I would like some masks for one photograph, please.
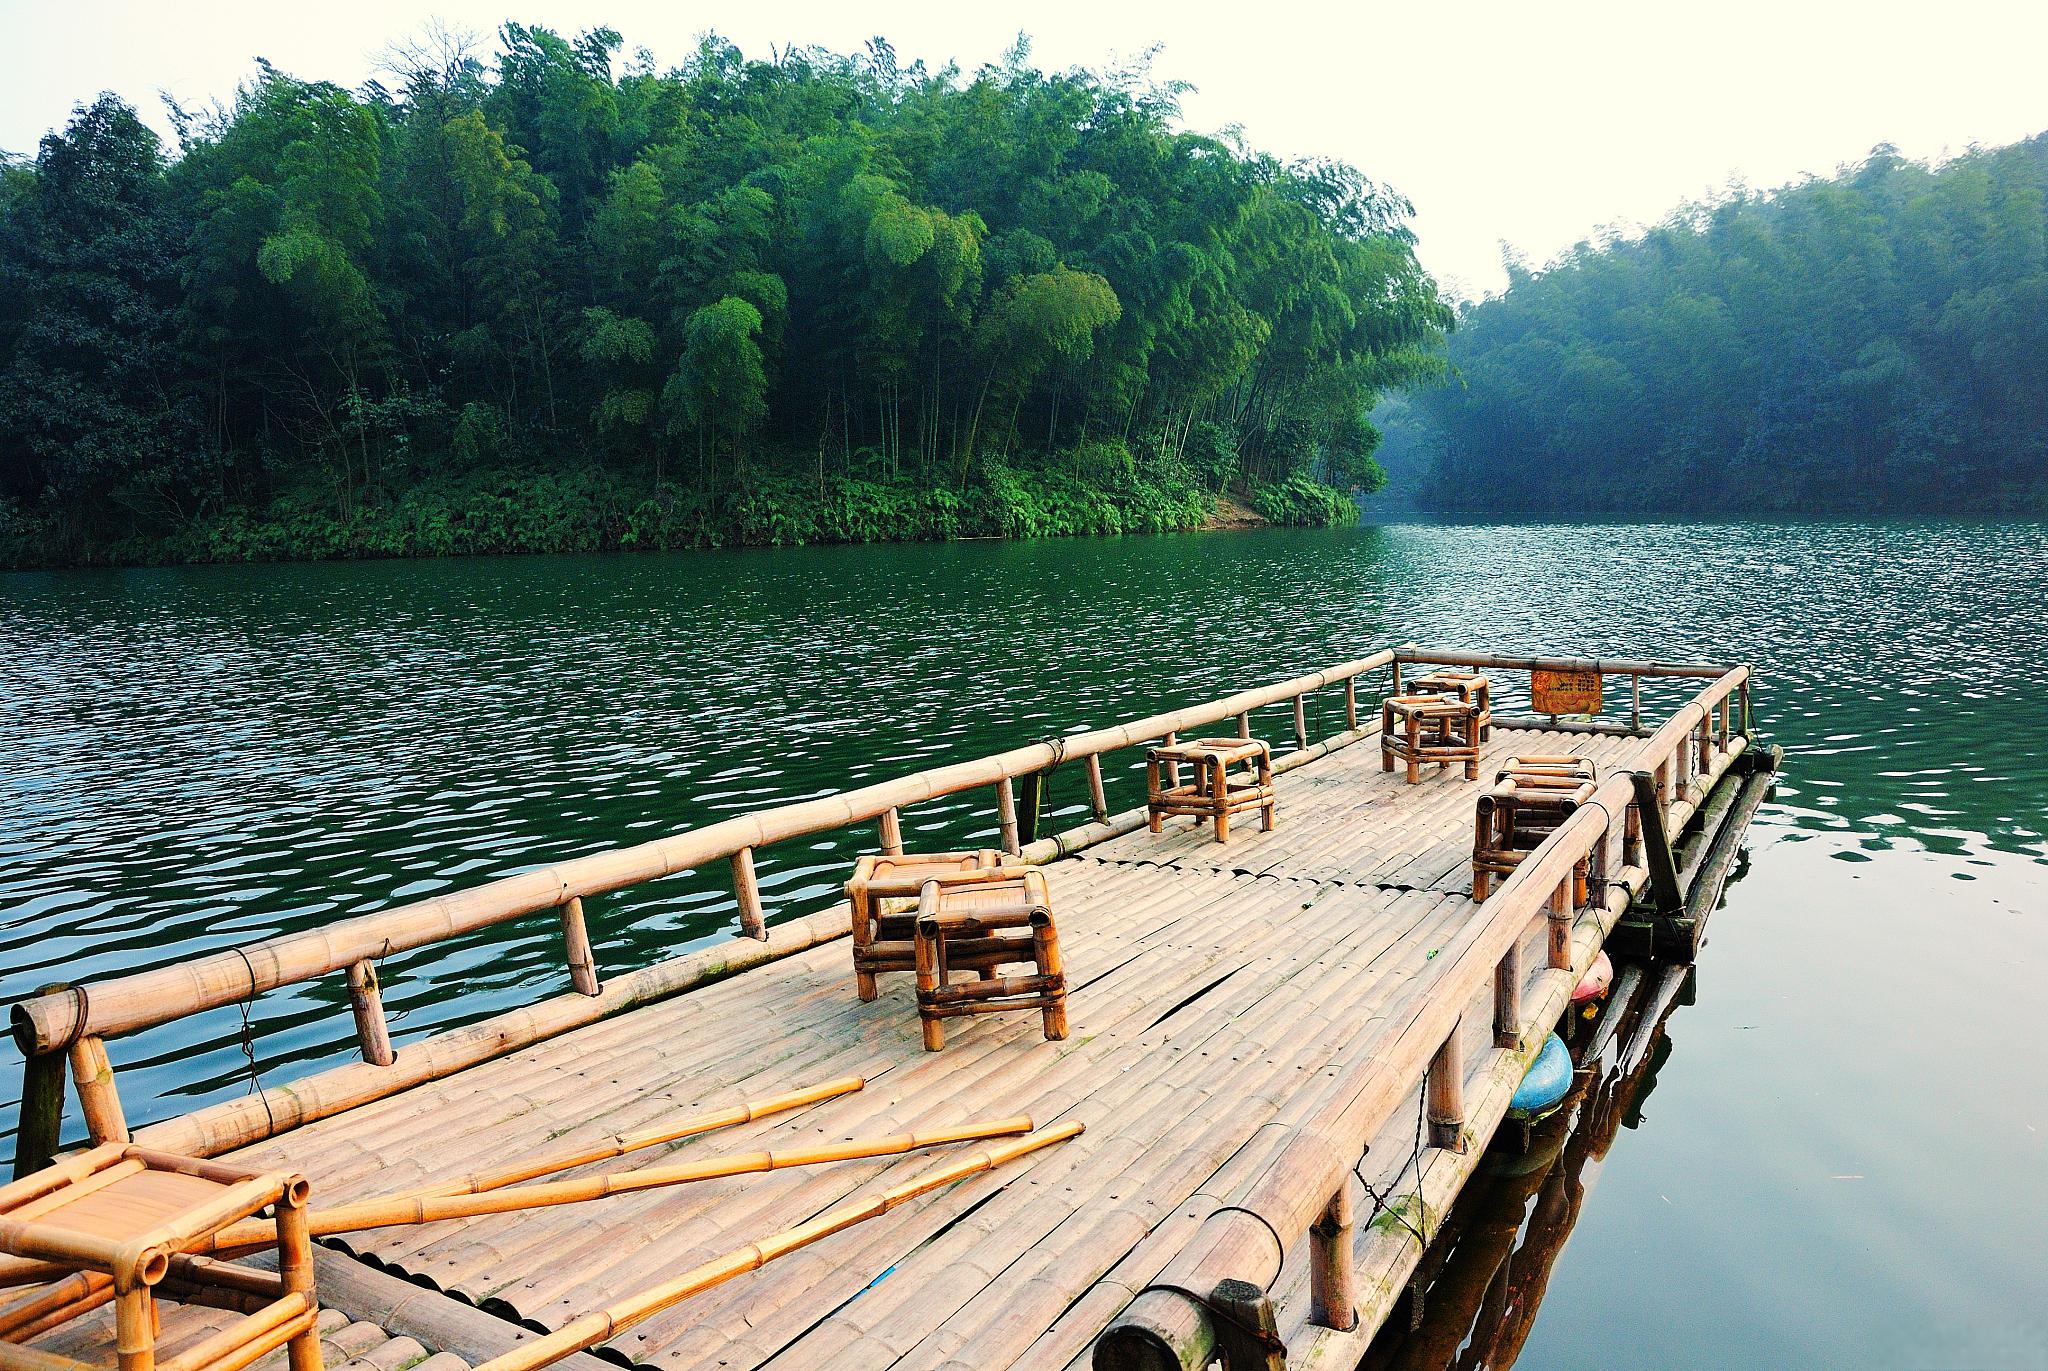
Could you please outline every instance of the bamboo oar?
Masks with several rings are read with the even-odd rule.
[[[571,1321],[558,1331],[521,1344],[505,1354],[476,1366],[475,1371],[530,1371],[611,1339],[624,1329],[693,1295],[718,1285],[865,1220],[877,1217],[909,1200],[1082,1133],[1084,1125],[1072,1121],[1041,1133],[975,1152],[865,1200],[831,1210],[811,1220],[735,1250],[673,1278]]]
[[[1029,1116],[1014,1116],[944,1129],[899,1134],[819,1147],[738,1153],[676,1165],[610,1173],[476,1194],[378,1198],[308,1213],[309,1230],[316,1236],[454,1219],[588,1201],[619,1194],[704,1180],[840,1161],[891,1155],[952,1143],[1028,1133],[1034,1126]],[[268,1221],[248,1220],[220,1230],[210,1241],[214,1251],[233,1251],[275,1241],[274,1225]]]
[[[848,1076],[813,1086],[690,1117],[678,1122],[614,1136],[580,1148],[541,1154],[502,1167],[409,1189],[384,1198],[394,1199],[482,1193],[544,1175],[788,1111],[864,1089],[865,1079],[858,1076]]]

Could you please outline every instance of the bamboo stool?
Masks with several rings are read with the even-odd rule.
[[[286,1172],[254,1173],[122,1143],[109,1143],[68,1158],[0,1189],[0,1251],[77,1273],[50,1286],[32,1319],[11,1320],[0,1344],[0,1367],[12,1371],[65,1371],[85,1365],[20,1345],[29,1338],[63,1325],[110,1300],[115,1304],[118,1371],[236,1371],[288,1343],[290,1371],[322,1371],[306,1201],[310,1187],[303,1176]],[[280,1271],[274,1274],[194,1255],[215,1232],[273,1205]],[[158,1298],[242,1311],[249,1317],[158,1364],[155,1347]]]
[[[1168,815],[1193,815],[1199,825],[1205,819],[1213,819],[1216,842],[1228,841],[1231,814],[1256,808],[1260,810],[1262,831],[1272,831],[1275,825],[1275,790],[1270,748],[1263,740],[1239,738],[1197,740],[1152,748],[1147,755],[1148,828],[1159,834]],[[1173,763],[1189,763],[1195,776],[1188,784],[1174,785],[1165,780]],[[1230,768],[1241,765],[1244,769],[1234,774]]]
[[[1474,701],[1451,694],[1406,694],[1387,697],[1382,703],[1381,756],[1383,771],[1392,771],[1397,756],[1406,762],[1406,781],[1412,785],[1419,782],[1421,765],[1432,764],[1445,767],[1462,762],[1465,780],[1478,780],[1479,748],[1477,734],[1480,711]]]
[[[1579,806],[1591,800],[1597,789],[1597,767],[1591,759],[1564,755],[1533,755],[1507,758],[1494,787],[1477,801],[1473,863],[1473,899],[1482,903],[1489,895],[1492,877],[1508,875]],[[1590,859],[1582,859],[1573,870],[1574,907],[1586,904]]]
[[[913,940],[916,903],[925,882],[935,877],[1002,867],[1003,857],[993,849],[962,853],[871,855],[860,856],[846,887],[851,925],[853,962],[859,999],[869,1003],[878,997],[877,972],[917,970]]]
[[[1067,1037],[1066,994],[1062,963],[1045,874],[1037,868],[998,868],[929,879],[921,889],[914,932],[918,1003],[926,1051],[937,1051],[944,1046],[944,1018],[1031,1009],[1042,1011],[1045,1038],[1056,1041]],[[1000,967],[1030,963],[1035,975],[998,976]],[[952,982],[954,971],[975,971],[979,980]]]
[[[1445,667],[1433,670],[1404,682],[1404,694],[1455,694],[1477,706],[1476,739],[1482,745],[1490,740],[1491,724],[1491,702],[1490,679],[1479,671]]]

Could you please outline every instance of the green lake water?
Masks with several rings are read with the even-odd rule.
[[[2037,1038],[2048,962],[2048,526],[1935,524],[1395,526],[1138,539],[0,576],[0,999],[55,979],[103,978],[708,821],[1308,671],[1398,640],[1499,650],[1751,660],[1758,726],[1787,749],[1785,776],[1752,832],[1748,863],[1711,924],[1697,979],[1612,1147],[1577,1166],[1569,1236],[1521,1300],[1520,1366],[1659,1365],[2048,1366],[2048,1073]],[[402,1041],[556,990],[566,982],[553,922],[542,916],[386,962],[385,993]],[[223,1010],[112,1044],[133,1122],[248,1091],[239,1013]],[[720,873],[675,878],[589,902],[603,966],[638,966],[732,931],[732,899]],[[266,995],[252,1012],[258,1071],[269,1081],[353,1056],[339,977]],[[863,834],[767,851],[761,881],[772,912],[829,900]],[[958,796],[907,816],[914,846],[994,832],[986,796]],[[1434,1300],[1437,1344],[1486,1366],[1487,1319]],[[1086,807],[1078,767],[1055,775],[1047,808],[1056,827]],[[20,1061],[0,1048],[0,1128],[11,1132]],[[1494,1205],[1529,1239],[1548,1219],[1539,1197],[1518,1220],[1512,1191]],[[1119,768],[1111,802],[1128,802],[1138,782]],[[1333,694],[1311,731],[1339,726]]]

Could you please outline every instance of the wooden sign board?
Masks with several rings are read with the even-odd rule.
[[[1532,688],[1533,706],[1537,713],[1553,715],[1591,715],[1600,713],[1603,702],[1603,680],[1600,673],[1589,671],[1572,672],[1536,670],[1532,672]]]

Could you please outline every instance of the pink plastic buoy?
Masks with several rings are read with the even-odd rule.
[[[1610,987],[1613,973],[1612,963],[1606,953],[1602,951],[1572,993],[1571,1002],[1576,1006],[1603,996]]]

